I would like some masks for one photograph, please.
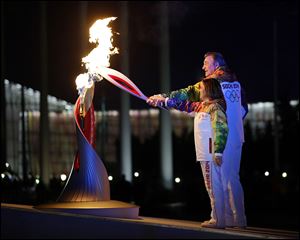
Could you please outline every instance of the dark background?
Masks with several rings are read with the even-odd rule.
[[[228,64],[236,73],[245,88],[249,103],[264,101],[273,101],[274,95],[274,57],[274,40],[273,25],[276,18],[277,25],[277,75],[279,83],[278,98],[299,99],[299,66],[298,5],[297,1],[173,1],[169,5],[171,80],[171,91],[196,82],[202,74],[203,55],[208,51],[219,51],[223,54]],[[81,58],[87,55],[96,46],[88,42],[89,27],[98,19],[113,16],[120,17],[120,7],[119,2],[109,1],[88,1],[87,17],[85,32],[81,32],[79,19],[80,2],[58,2],[52,1],[47,3],[47,21],[48,61],[49,81],[48,86],[49,94],[68,101],[74,103],[77,97],[75,82],[76,76],[87,71],[81,64]],[[10,80],[36,89],[40,89],[40,9],[39,2],[22,2],[6,1],[2,3],[3,9],[3,21],[2,38],[4,46],[4,77]],[[129,29],[130,79],[148,96],[159,92],[159,54],[160,46],[158,2],[129,1]],[[108,109],[118,109],[120,104],[120,90],[106,81],[96,84],[95,107],[100,108],[100,98],[105,97]],[[120,31],[120,18],[110,23],[110,27],[121,35],[114,34],[114,46],[119,48],[122,35]],[[111,57],[111,68],[121,71],[120,64],[122,49],[120,53]],[[147,104],[136,98],[131,97],[132,108],[148,108]],[[84,39],[85,49],[81,50],[82,39]]]
[[[208,51],[218,51],[222,53],[230,67],[234,70],[246,91],[248,102],[274,101],[274,52],[278,55],[275,71],[277,75],[280,123],[279,130],[279,153],[280,169],[274,172],[274,130],[269,122],[264,132],[257,130],[255,139],[249,125],[245,125],[245,137],[240,174],[245,193],[246,214],[250,226],[270,227],[296,230],[299,226],[299,163],[297,151],[299,147],[299,105],[292,110],[287,101],[294,99],[299,100],[299,72],[298,1],[175,1],[169,3],[171,79],[171,89],[175,90],[196,82],[202,74],[203,55]],[[193,160],[195,156],[193,134],[187,134],[179,139],[173,135],[174,176],[180,175],[184,180],[171,192],[162,188],[159,173],[159,132],[157,135],[143,143],[132,137],[134,169],[140,169],[143,174],[130,185],[119,179],[111,183],[112,199],[127,201],[134,201],[141,206],[141,215],[145,215],[202,221],[209,218],[210,211],[209,200],[203,184],[200,167]],[[88,7],[85,32],[81,34],[79,26],[80,2],[47,2],[48,85],[49,94],[73,103],[78,98],[75,83],[76,76],[87,71],[81,65],[81,58],[87,55],[95,47],[88,42],[88,29],[96,20],[112,16],[120,17],[120,2],[106,1],[88,1]],[[39,90],[41,77],[40,8],[39,2],[20,2],[6,1],[2,3],[1,39],[4,46],[2,68],[2,73],[6,79]],[[147,96],[159,92],[159,62],[160,46],[158,2],[129,1],[129,8],[130,78]],[[17,184],[15,186],[3,185],[7,195],[2,195],[2,201],[35,204],[56,199],[62,187],[60,182],[52,181],[47,191],[41,184],[33,195]],[[106,81],[96,84],[94,103],[95,109],[99,109],[104,98],[107,110],[120,108],[120,90]],[[109,25],[121,35],[114,35],[114,46],[120,47],[122,35],[120,28],[121,19],[118,18]],[[150,108],[143,101],[131,96],[131,108]],[[122,48],[119,55],[111,56],[111,67],[120,71],[120,63]],[[273,25],[276,19],[277,25],[277,46],[275,49]],[[284,179],[280,176],[283,170],[288,172],[288,178]],[[270,178],[263,177],[266,170],[271,171]],[[82,39],[86,40],[86,47],[82,49]],[[107,164],[108,171],[115,167]]]

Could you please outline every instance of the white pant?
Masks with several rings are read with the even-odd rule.
[[[224,195],[222,179],[222,174],[221,167],[217,166],[213,161],[200,161],[202,171],[205,184],[210,200],[212,212],[211,210],[211,220],[213,220],[218,226],[223,227],[225,226],[225,206]]]
[[[226,226],[245,226],[247,225],[245,213],[244,202],[244,194],[242,186],[240,182],[239,175],[241,157],[242,147],[243,143],[237,144],[232,144],[232,141],[227,141],[226,147],[223,153],[222,173],[225,203],[225,212]]]

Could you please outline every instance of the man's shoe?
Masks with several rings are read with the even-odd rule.
[[[226,225],[226,228],[231,228],[242,229],[246,229],[247,226],[243,225]]]
[[[246,229],[246,226],[242,225],[244,226],[240,225],[242,226],[231,226],[234,228],[242,229]]]

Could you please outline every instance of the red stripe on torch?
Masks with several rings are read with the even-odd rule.
[[[129,91],[139,96],[141,96],[139,92],[136,91],[136,89],[123,79],[118,77],[118,76],[108,74],[109,78],[110,77],[124,87]]]

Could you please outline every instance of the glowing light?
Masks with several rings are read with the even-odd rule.
[[[6,162],[5,165],[7,169],[9,167],[9,163]]]
[[[282,175],[283,178],[286,178],[287,177],[287,173],[285,172],[283,172]]]
[[[61,181],[65,181],[67,178],[66,174],[61,174],[60,177]]]
[[[113,40],[112,37],[112,33],[111,29],[107,26],[111,21],[116,19],[116,17],[112,17],[101,20],[101,18],[95,22],[92,26],[89,31],[90,33],[90,37],[89,42],[99,44],[99,45],[91,51],[89,55],[83,58],[82,61],[85,65],[87,70],[92,73],[96,73],[99,66],[103,66],[108,67],[110,66],[109,59],[110,61],[110,55],[119,53],[117,48],[112,45]]]
[[[78,75],[75,81],[76,83],[77,89],[79,89],[85,87],[90,88],[93,82],[89,81],[89,74],[87,73],[82,74]]]
[[[264,174],[265,176],[269,176],[269,172],[267,170]]]
[[[111,181],[113,180],[113,177],[112,176],[108,176],[108,180]]]
[[[40,183],[40,180],[39,179],[35,179],[35,183],[38,184]]]
[[[134,176],[137,177],[139,177],[139,173],[138,172],[134,172]]]
[[[88,55],[82,58],[82,62],[85,66],[89,73],[81,74],[76,78],[76,85],[80,95],[83,87],[90,88],[93,84],[92,76],[96,76],[93,80],[99,81],[103,79],[103,77],[99,75],[94,75],[98,73],[98,68],[102,66],[106,67],[110,67],[110,56],[114,54],[118,54],[118,48],[112,46],[113,40],[113,34],[111,28],[107,26],[110,22],[116,19],[116,17],[110,17],[108,18],[96,20],[89,30],[90,37],[88,41],[97,45]]]
[[[294,107],[298,105],[299,104],[299,100],[291,100],[290,99],[289,104]]]
[[[1,178],[5,178],[5,174],[3,173],[1,173]]]
[[[175,180],[176,183],[180,183],[181,179],[178,177],[176,177]]]

